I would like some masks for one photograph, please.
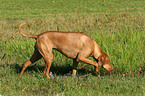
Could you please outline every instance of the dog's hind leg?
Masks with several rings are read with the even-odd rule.
[[[31,58],[30,57],[30,61],[29,59],[25,64],[24,62],[22,70],[20,74],[22,75],[26,68],[33,63],[42,58],[42,56],[39,52],[37,48],[35,46],[35,50]]]
[[[39,46],[39,51],[41,55],[42,55],[45,61],[44,75],[48,76],[46,77],[49,78],[49,72],[53,58],[52,47],[47,45],[50,45],[48,44],[41,44],[41,46],[38,42],[37,44],[39,45],[38,48]],[[45,46],[46,45],[48,46]]]
[[[47,78],[51,78],[49,76],[49,71],[51,66],[52,60],[53,57],[48,57],[45,59],[46,65],[45,63],[45,69],[47,67],[47,72],[46,69],[44,70],[44,74],[45,74]]]
[[[49,72],[53,58],[53,56],[52,52],[53,51],[44,53],[43,57],[46,63],[45,64],[44,73],[47,77],[48,79],[49,77]],[[46,69],[47,69],[47,70],[46,71]]]

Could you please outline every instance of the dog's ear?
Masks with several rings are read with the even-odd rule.
[[[99,66],[102,66],[105,59],[106,54],[104,53],[102,53],[99,58],[98,61],[99,59],[98,64],[99,62]]]

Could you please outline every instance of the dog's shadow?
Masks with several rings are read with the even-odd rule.
[[[71,75],[72,73],[73,68],[72,64],[66,64],[62,65],[56,64],[52,64],[50,69],[50,73],[51,72],[56,75],[61,75],[62,76],[68,74],[66,75]],[[43,73],[44,71],[45,66],[43,65],[41,65],[36,63],[34,64],[33,64],[27,67],[25,71],[23,72],[29,72],[29,73],[33,72],[38,73]],[[10,68],[14,68],[16,73],[16,74],[20,74],[21,71],[23,67],[23,65],[15,64],[14,64],[9,65],[12,67]],[[89,73],[90,71],[87,70],[83,68],[81,69],[79,69],[76,71],[82,75]]]

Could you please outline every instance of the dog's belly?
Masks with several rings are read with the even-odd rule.
[[[68,51],[62,51],[63,54],[70,58],[76,58],[76,57],[78,53],[78,52],[70,50],[66,50]]]
[[[66,56],[70,58],[74,58],[72,59],[76,58],[79,52],[79,50],[71,48],[67,49],[60,49],[58,50],[57,48],[57,50]]]

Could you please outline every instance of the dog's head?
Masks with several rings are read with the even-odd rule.
[[[110,63],[110,59],[107,54],[103,52],[99,57],[99,60],[98,58],[99,61],[98,60],[99,65],[99,66],[103,66],[107,71],[112,71],[114,69],[112,65]]]

